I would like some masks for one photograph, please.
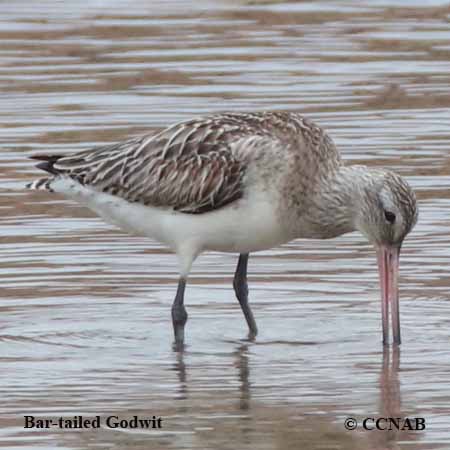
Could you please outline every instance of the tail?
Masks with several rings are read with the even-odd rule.
[[[36,165],[37,168],[45,171],[49,173],[54,176],[56,176],[60,173],[53,167],[56,161],[62,157],[62,155],[35,155],[30,157],[30,159],[44,161]],[[44,177],[36,180],[26,185],[26,188],[36,190],[47,190],[53,192],[50,185],[54,178],[55,177]]]

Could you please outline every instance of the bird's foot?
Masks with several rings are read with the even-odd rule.
[[[174,352],[179,353],[183,353],[185,349],[185,347],[184,340],[179,340],[175,339],[174,343],[172,344],[172,348]]]
[[[257,330],[256,328],[253,330],[249,330],[246,341],[253,342],[256,340],[257,333]]]

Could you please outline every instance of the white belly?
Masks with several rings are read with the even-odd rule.
[[[263,194],[254,193],[247,199],[242,199],[229,206],[208,213],[198,214],[186,214],[167,209],[147,206],[136,203],[131,203],[113,195],[98,192],[88,187],[84,187],[71,179],[59,178],[52,183],[52,189],[87,206],[99,215],[106,221],[134,234],[150,237],[164,243],[176,252],[188,247],[194,254],[198,254],[204,250],[245,253],[269,248],[288,241],[289,237],[283,232],[276,214],[274,203]]]

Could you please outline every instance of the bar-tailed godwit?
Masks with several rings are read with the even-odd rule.
[[[177,254],[180,274],[177,292],[171,309],[176,345],[183,345],[187,314],[184,305],[185,286],[193,262],[200,253],[209,250],[239,253],[239,259],[234,277],[234,289],[252,336],[257,335],[257,327],[248,302],[247,267],[249,253],[279,245],[298,238],[329,239],[358,229],[377,249],[382,296],[383,343],[389,342],[389,306],[391,310],[394,343],[400,344],[398,285],[399,254],[403,240],[416,223],[418,212],[414,193],[404,179],[390,171],[358,165],[345,166],[332,140],[323,129],[299,114],[290,112],[257,112],[253,113],[225,113],[181,122],[161,131],[123,142],[65,155],[39,155],[32,158],[44,161],[36,165],[51,175],[37,180],[28,187],[60,193],[90,208],[106,220],[131,233],[152,238],[163,243]]]

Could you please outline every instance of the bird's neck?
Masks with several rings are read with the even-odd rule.
[[[362,203],[365,189],[370,182],[373,176],[370,169],[364,166],[355,166],[341,166],[335,171],[317,184],[317,187],[308,208],[306,219],[308,225],[305,229],[307,236],[302,237],[319,238],[324,239],[331,238],[357,230],[357,219],[359,212],[359,208]]]

